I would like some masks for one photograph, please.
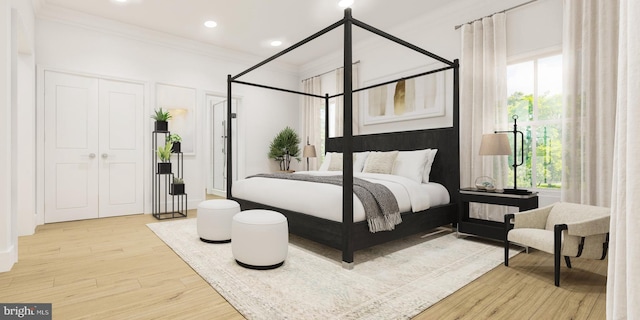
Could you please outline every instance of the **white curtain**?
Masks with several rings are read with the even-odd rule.
[[[509,130],[507,122],[506,55],[506,18],[504,13],[500,13],[462,26],[462,51],[460,72],[461,76],[460,113],[461,187],[474,187],[476,178],[486,176],[493,178],[498,188],[502,188],[506,185],[508,170],[508,166],[506,156],[480,156],[479,151],[482,134],[492,133],[496,130]],[[502,221],[503,210],[491,209],[487,206],[475,206],[470,208],[472,217]],[[496,215],[489,216],[489,212]]]
[[[561,193],[562,201],[610,207],[611,186],[613,169],[613,156],[617,78],[618,24],[618,0],[564,0],[563,53],[564,78],[563,129],[562,133],[563,145],[563,173]]]
[[[336,98],[335,119],[335,131],[334,136],[338,137],[343,135],[344,125],[344,105],[342,97]],[[352,95],[352,107],[353,111],[352,116],[353,129],[352,131],[353,135],[357,135],[359,132],[360,121],[359,116],[359,92]],[[344,68],[340,68],[336,70],[336,92],[340,93],[344,91]],[[359,72],[358,63],[352,64],[352,89],[356,89],[358,88]]]
[[[323,151],[322,149],[324,138],[322,134],[325,123],[321,120],[321,114],[324,109],[324,100],[316,97],[304,96],[304,100],[303,104],[304,108],[304,136],[300,138],[305,145],[308,137],[310,144],[315,146],[317,157],[315,158],[309,158],[309,170],[317,170],[319,166],[318,163]],[[321,95],[321,81],[319,75],[305,80],[303,80],[303,92],[317,95]]]
[[[615,146],[613,152],[613,185],[611,195],[611,207],[612,211],[610,231],[610,242],[607,284],[607,319],[640,319],[640,232],[640,197],[640,130],[638,123],[640,116],[640,34],[640,2],[636,0],[620,0],[618,60],[617,107],[615,129]]]

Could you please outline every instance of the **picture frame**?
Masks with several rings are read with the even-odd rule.
[[[453,105],[452,92],[452,81],[453,73],[450,69],[443,72],[439,72],[409,79],[403,80],[369,89],[363,93],[363,108],[362,113],[363,125],[373,125],[392,122],[441,117],[445,116],[446,111]],[[414,75],[437,69],[439,65],[430,65],[409,70],[366,81],[364,87]]]

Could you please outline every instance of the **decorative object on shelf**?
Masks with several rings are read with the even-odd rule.
[[[173,181],[171,185],[170,195],[180,195],[185,193],[185,185],[183,179],[179,177],[173,177]]]
[[[156,153],[161,162],[158,163],[158,168],[157,173],[162,174],[171,174],[171,162],[170,162],[172,143],[168,142],[163,146],[159,146],[156,151]]]
[[[316,150],[314,145],[310,145],[309,143],[309,139],[307,136],[307,143],[304,148],[303,151],[303,157],[307,158],[307,171],[309,171],[309,158],[314,158],[318,155],[316,155]]]
[[[182,139],[180,136],[180,135],[172,133],[173,134],[169,134],[166,138],[166,142],[168,142],[172,143],[172,147],[171,152],[173,153],[177,153],[181,152],[181,143]]]
[[[277,136],[273,140],[270,145],[270,150],[268,154],[268,157],[279,162],[280,171],[289,171],[290,163],[292,157],[301,162],[300,155],[300,147],[299,149],[300,140],[296,132],[291,128],[287,126],[286,128],[279,132]]]
[[[494,131],[494,134],[484,134],[482,138],[479,155],[510,155],[512,151],[509,145],[508,135],[504,133],[513,133],[513,146],[514,158],[512,166],[514,171],[514,181],[512,189],[505,188],[503,192],[507,194],[531,194],[531,191],[524,189],[517,189],[517,167],[524,164],[524,135],[522,131],[517,130],[517,120],[518,116],[514,115],[512,118],[514,121],[513,130],[499,131]],[[517,160],[518,144],[518,133],[520,136],[520,161]]]
[[[475,184],[476,189],[486,191],[495,191],[496,189],[494,180],[490,177],[486,176],[482,176],[477,178],[476,177]]]
[[[155,131],[160,132],[164,132],[168,131],[168,120],[172,117],[170,113],[167,111],[162,111],[164,110],[161,108],[157,109],[151,117],[155,120],[154,129]]]

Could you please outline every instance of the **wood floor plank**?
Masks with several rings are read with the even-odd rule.
[[[148,214],[49,224],[38,227],[35,235],[19,238],[19,261],[10,272],[0,273],[0,302],[32,302],[53,303],[53,319],[243,319],[242,315],[197,274],[149,229],[145,224],[158,221]],[[575,260],[573,269],[563,268],[560,289],[553,286],[553,260],[550,254],[534,251],[529,254],[521,253],[512,258],[509,267],[501,265],[419,314],[414,319],[547,319],[604,319],[606,304],[606,279],[607,261]],[[189,218],[196,217],[195,211],[189,211]]]

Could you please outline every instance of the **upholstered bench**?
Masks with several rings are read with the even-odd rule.
[[[232,228],[232,253],[234,258],[239,265],[247,268],[263,270],[276,268],[282,266],[288,254],[288,223],[286,217],[280,213],[269,210],[256,209],[252,210],[242,211],[233,217]]]
[[[241,211],[239,204],[236,201],[224,199],[202,201],[197,207],[197,231],[201,241],[212,243],[227,243],[231,241],[231,226],[233,216]]]

